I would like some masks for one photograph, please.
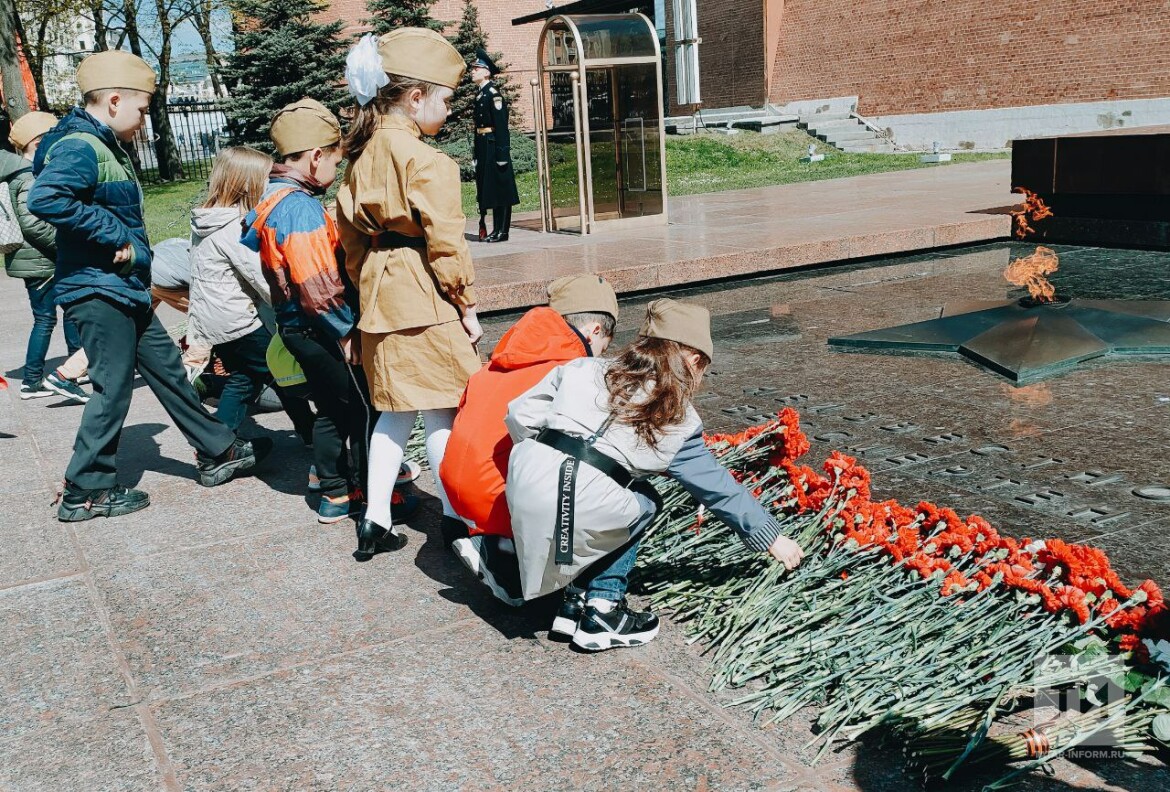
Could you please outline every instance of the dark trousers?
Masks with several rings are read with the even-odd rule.
[[[301,366],[318,413],[313,428],[314,460],[323,495],[335,496],[346,492],[351,484],[364,490],[367,464],[369,439],[372,432],[372,421],[367,383],[362,370],[345,362],[337,342],[311,330],[306,331],[283,328],[280,332],[287,348]]]
[[[238,429],[246,417],[250,406],[254,404],[271,378],[266,359],[266,352],[272,334],[262,325],[249,334],[227,343],[218,344],[213,348],[230,374],[220,396],[216,417],[232,430]]]
[[[76,322],[89,362],[89,372],[94,392],[85,407],[66,477],[68,481],[83,489],[104,489],[116,485],[116,457],[119,439],[130,406],[135,370],[139,373],[188,442],[199,452],[207,456],[219,456],[234,442],[235,433],[207,412],[186,377],[178,349],[151,309],[135,309],[98,297],[90,297],[66,306],[66,317]]]
[[[23,375],[23,383],[30,386],[39,385],[43,378],[45,362],[54,329],[57,323],[57,313],[55,279],[25,279],[25,284],[33,317],[33,326],[28,339]],[[81,347],[81,340],[74,322],[66,315],[64,322],[64,333],[68,351],[70,356]]]

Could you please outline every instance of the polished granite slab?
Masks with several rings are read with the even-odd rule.
[[[703,656],[669,620],[658,640],[638,650],[584,657],[546,639],[553,603],[537,602],[517,611],[495,603],[440,546],[434,486],[423,476],[424,510],[409,524],[407,549],[364,565],[352,563],[353,524],[319,527],[302,491],[310,459],[280,415],[259,415],[245,430],[274,438],[276,459],[257,476],[207,491],[194,484],[191,451],[146,388],[137,389],[119,458],[123,479],[151,492],[152,507],[128,518],[62,526],[48,505],[70,452],[80,410],[49,399],[22,403],[11,390],[1,394],[0,490],[10,507],[0,511],[0,637],[6,668],[0,679],[0,790],[69,790],[599,789],[618,788],[872,792],[918,789],[895,748],[869,743],[842,748],[811,768],[811,712],[767,728],[728,704],[732,693],[709,694]],[[1017,296],[999,273],[1030,245],[998,243],[782,274],[670,292],[712,310],[717,359],[696,404],[709,429],[735,429],[789,405],[800,411],[817,460],[837,447],[858,455],[873,470],[875,494],[911,502],[926,499],[983,516],[1008,533],[1092,542],[1110,552],[1124,578],[1170,580],[1170,420],[1170,364],[1145,359],[1086,366],[1061,378],[1021,389],[962,360],[841,353],[826,345],[829,335],[936,317],[964,303]],[[1170,299],[1170,254],[1061,247],[1057,287],[1090,298]],[[1023,790],[1170,789],[1170,773],[1157,761],[1057,764],[1055,777],[1029,779]],[[0,355],[10,380],[29,324],[20,283],[0,278]],[[634,335],[648,296],[622,299],[619,342]],[[488,350],[518,314],[488,318]]]

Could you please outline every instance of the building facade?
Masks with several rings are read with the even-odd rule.
[[[968,0],[696,0],[700,84],[703,108],[774,105],[804,110],[819,107],[848,108],[890,129],[896,142],[911,148],[927,147],[935,139],[948,148],[999,148],[1015,137],[1170,122],[1170,3],[1123,0],[1038,0],[1030,4],[988,3]],[[670,115],[684,114],[690,107],[678,105],[674,69],[676,0],[579,0],[549,4],[542,0],[475,0],[492,49],[503,52],[513,78],[523,86],[520,118],[532,119],[527,83],[534,75],[540,20],[514,26],[513,21],[548,13],[609,13],[635,10],[647,14],[659,32],[666,63],[665,86]],[[335,0],[329,16],[353,21],[354,32],[367,14],[363,0]],[[437,0],[431,15],[457,25],[463,0]]]

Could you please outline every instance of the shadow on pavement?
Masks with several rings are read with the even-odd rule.
[[[144,423],[124,427],[120,437],[117,460],[119,483],[131,487],[136,486],[147,470],[186,479],[192,479],[196,476],[193,461],[184,462],[162,456],[156,436],[168,428],[167,424],[155,423]]]

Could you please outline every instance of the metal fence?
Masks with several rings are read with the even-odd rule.
[[[185,179],[205,179],[209,178],[213,158],[226,141],[226,117],[220,104],[213,102],[168,103],[168,116],[179,152]],[[135,159],[141,180],[146,183],[156,183],[160,181],[157,155],[154,143],[156,135],[149,117],[146,126],[138,133],[132,145],[132,155]]]

